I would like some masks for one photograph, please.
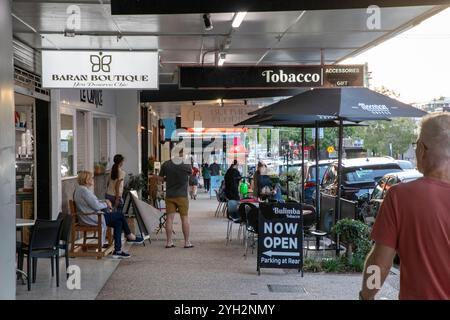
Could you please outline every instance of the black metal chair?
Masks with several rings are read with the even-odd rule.
[[[215,212],[215,217],[219,217],[222,212],[223,217],[224,216],[227,209],[227,204],[228,200],[223,196],[221,196],[217,190],[214,190],[216,195],[216,198],[218,202],[218,205]]]
[[[304,239],[306,246],[305,259],[307,256],[309,251],[322,251],[323,256],[325,249],[325,243],[323,243],[322,250],[320,248],[320,241],[324,242],[324,238],[330,234],[326,231],[318,230],[317,227],[317,214],[316,209],[314,206],[307,204],[302,204],[302,210],[304,213],[307,211],[311,211],[311,214],[303,214],[303,219]],[[310,242],[315,240],[315,248],[313,249],[310,248]]]
[[[66,273],[66,278],[68,278],[68,274],[67,272],[69,265],[69,255],[70,237],[73,220],[73,218],[70,214],[66,214],[60,213],[58,216],[57,220],[62,220],[62,222],[59,239],[60,239],[58,247],[60,250],[64,250],[65,259]]]
[[[245,205],[247,204],[245,203],[241,203],[238,208],[239,215],[240,221],[239,231],[238,233],[239,235],[242,233],[243,244],[245,245],[246,237],[246,232],[247,218],[247,214],[246,214],[249,207]]]
[[[250,245],[252,249],[252,255],[255,248],[257,240],[258,231],[259,226],[258,221],[259,212],[259,208],[253,204],[249,203],[245,203],[244,205],[246,216],[246,225],[245,229],[246,229],[247,238],[245,242],[245,251],[244,256],[247,257],[247,255],[249,244],[250,236],[252,241]]]
[[[59,288],[59,245],[61,232],[62,220],[43,220],[37,219],[31,234],[31,239],[29,245],[24,245],[20,248],[19,255],[20,255],[19,262],[20,262],[19,269],[23,269],[23,264],[24,256],[27,255],[27,272],[28,276],[27,279],[28,291],[31,291],[31,274],[33,283],[36,281],[37,261],[38,258],[51,258],[51,266],[52,276],[54,276],[55,270],[55,262],[56,264],[56,283]]]
[[[235,200],[229,200],[227,204],[227,208],[226,212],[228,221],[227,228],[227,233],[226,240],[227,240],[226,244],[228,245],[229,242],[231,242],[232,234],[232,228],[233,224],[241,224],[241,218],[239,212],[239,201]]]

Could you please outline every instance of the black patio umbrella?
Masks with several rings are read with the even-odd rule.
[[[249,126],[270,127],[292,127],[315,128],[317,123],[319,123],[321,128],[335,127],[339,127],[339,118],[334,116],[314,116],[276,115],[260,114],[262,115],[257,115],[250,118],[234,125],[235,126],[240,126],[245,127]],[[367,124],[361,123],[362,119],[356,119],[353,121],[343,121],[344,126],[366,126]]]
[[[319,158],[319,150],[318,131],[319,127],[323,128],[334,127],[338,127],[340,124],[337,117],[331,116],[296,116],[274,115],[269,115],[264,114],[260,115],[257,115],[234,125],[238,126],[276,127],[292,127],[301,128],[302,160],[301,191],[301,199],[304,200],[304,161],[305,163],[304,154],[305,137],[304,130],[306,128],[316,128],[315,148],[316,168],[315,176],[316,178],[316,209],[320,209],[319,192],[319,168],[318,164]],[[367,126],[367,124],[353,122],[347,121],[343,121],[343,127],[358,126]],[[289,170],[289,161],[287,161],[287,173]],[[289,184],[287,184],[288,188],[289,191]]]
[[[341,201],[341,190],[340,186],[342,181],[343,131],[344,120],[357,122],[367,120],[385,120],[396,117],[422,117],[428,113],[394,99],[366,88],[349,88],[323,88],[313,89],[287,99],[280,101],[269,106],[249,113],[250,115],[283,116],[304,116],[308,117],[313,116],[332,116],[337,118],[339,122],[338,168],[338,191],[335,208],[336,215],[335,222],[340,221],[341,213],[340,203]],[[339,243],[336,250],[339,251]],[[316,122],[316,133],[318,132]]]
[[[427,114],[426,112],[394,99],[366,88],[338,88],[322,89],[312,89],[303,93],[284,100],[280,101],[269,106],[249,113],[252,115],[270,115],[325,116],[332,116],[346,120],[352,121],[375,120],[382,120],[395,117],[421,117]]]
[[[315,174],[316,180],[316,210],[320,211],[320,203],[319,199],[320,195],[319,188],[319,168],[318,164],[319,158],[319,136],[318,131],[319,127],[323,128],[330,127],[339,127],[340,123],[337,118],[339,117],[322,115],[307,116],[289,115],[282,115],[260,114],[234,125],[237,126],[278,127],[294,127],[301,128],[302,156],[302,168],[304,168],[304,161],[305,163],[304,154],[305,137],[304,128],[316,128],[315,145],[316,170]],[[354,126],[367,126],[367,124],[347,121],[343,121],[342,125],[345,127]],[[302,170],[301,185],[302,194],[301,199],[304,200],[304,170]],[[286,167],[289,167],[288,162]]]

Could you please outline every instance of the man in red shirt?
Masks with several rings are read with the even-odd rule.
[[[373,299],[387,277],[396,253],[400,256],[400,288],[399,299],[418,299],[450,300],[450,113],[440,113],[425,117],[422,122],[420,135],[417,141],[416,153],[418,170],[423,173],[424,177],[412,182],[399,184],[389,189],[381,207],[372,231],[371,237],[376,243],[367,258],[363,275],[363,281],[360,299]]]

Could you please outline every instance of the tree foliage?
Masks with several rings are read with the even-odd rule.
[[[356,129],[355,136],[364,140],[364,144],[366,149],[370,150],[373,155],[389,155],[390,145],[392,143],[393,156],[397,158],[407,151],[416,138],[416,130],[417,126],[413,119],[405,118],[401,118],[399,119],[395,119],[391,121],[374,121],[370,123],[368,127],[361,127]]]

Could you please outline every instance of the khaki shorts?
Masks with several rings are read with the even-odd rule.
[[[166,198],[165,203],[166,201],[166,213],[169,214],[177,213],[177,212],[182,216],[186,216],[188,215],[189,205],[189,201],[187,197],[178,197],[174,198]]]

